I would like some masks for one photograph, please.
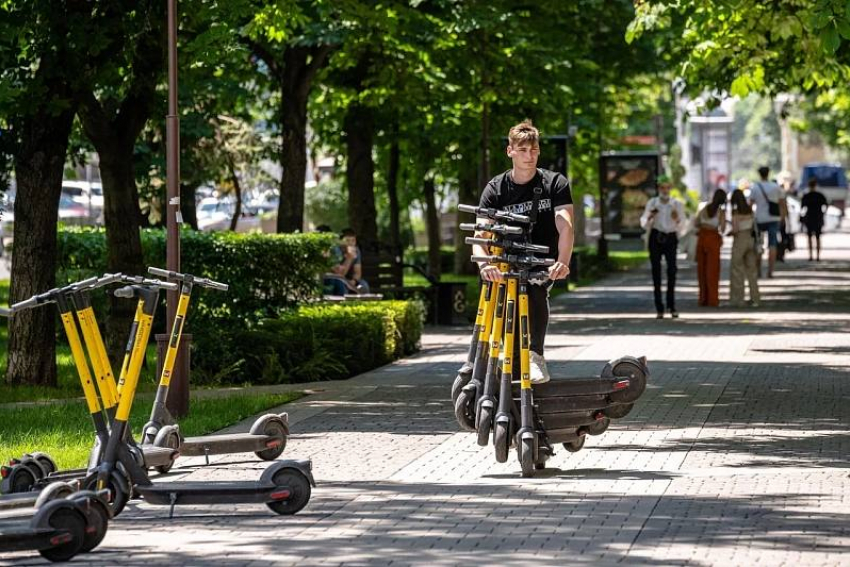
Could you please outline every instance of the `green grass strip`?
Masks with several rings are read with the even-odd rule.
[[[57,463],[60,469],[85,466],[94,437],[91,419],[83,401],[75,401],[19,407],[0,408],[0,456],[3,462],[27,452],[40,451],[48,453]],[[190,415],[180,421],[181,432],[186,436],[202,435],[216,431],[271,408],[293,401],[305,395],[299,391],[277,394],[237,394],[225,397],[209,397],[193,398],[190,405]],[[130,423],[135,425],[136,433],[149,418],[150,402],[142,401],[133,405]]]

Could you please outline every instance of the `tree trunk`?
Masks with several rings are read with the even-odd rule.
[[[465,223],[474,222],[474,216],[467,213],[458,213],[455,228],[455,240],[454,273],[459,274],[473,275],[477,273],[476,266],[470,259],[472,252],[472,246],[465,243],[465,238],[473,234],[469,232],[464,232],[459,229],[459,223]],[[480,198],[480,191],[477,185],[478,174],[473,160],[467,160],[461,163],[458,197],[458,203],[464,204],[478,205]]]
[[[58,206],[68,141],[75,111],[71,109],[54,116],[47,112],[43,112],[23,121],[21,146],[15,157],[17,192],[14,209],[15,216],[10,298],[10,302],[14,303],[55,287]],[[54,323],[56,316],[54,308],[47,306],[21,311],[9,320],[8,360],[6,381],[11,384],[30,384],[52,386],[57,384]]]
[[[280,153],[281,165],[283,169],[280,184],[280,196],[277,220],[277,232],[297,232],[303,230],[304,207],[304,188],[307,164],[306,134],[307,114],[307,98],[300,99],[288,90],[287,85],[282,85],[283,94],[281,108],[282,143]]]
[[[400,151],[398,137],[398,123],[394,122],[392,126],[392,137],[389,152],[389,164],[387,176],[387,185],[389,204],[389,209],[390,237],[393,250],[397,251],[401,249],[400,216],[400,209],[398,195],[398,181],[400,162]]]
[[[423,189],[426,212],[426,225],[428,244],[428,274],[439,280],[441,274],[440,247],[440,229],[439,212],[437,209],[435,183],[433,176],[429,176],[425,179]]]
[[[349,221],[357,236],[361,249],[372,249],[378,240],[374,186],[374,164],[373,157],[374,117],[370,108],[353,103],[348,109],[344,121],[344,129],[347,153],[346,174],[349,195],[348,210]]]
[[[231,220],[229,230],[235,232],[237,228],[240,217],[242,213],[242,192],[237,173],[236,172],[234,163],[231,159],[228,163],[228,167],[236,198],[236,202],[234,214]]]
[[[140,237],[141,213],[139,206],[139,198],[134,175],[133,144],[122,145],[116,144],[110,147],[97,147],[104,190],[104,218],[106,230],[107,254],[107,271],[111,273],[119,272],[130,275],[146,275]],[[136,307],[134,302],[114,297],[111,293],[109,299],[110,312],[106,324],[106,339],[109,356],[114,366],[120,363]]]

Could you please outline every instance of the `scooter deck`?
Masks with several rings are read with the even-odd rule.
[[[280,440],[262,434],[239,433],[233,434],[188,437],[181,443],[180,452],[182,456],[201,456],[213,454],[229,454],[243,452],[252,452],[261,451],[280,444]]]
[[[532,388],[536,399],[573,396],[606,395],[628,387],[628,380],[619,378],[609,379],[593,378],[589,379],[559,379],[540,384],[533,384]],[[520,385],[519,381],[512,381],[513,396],[519,397]]]
[[[598,412],[594,411],[590,412],[584,411],[585,412],[551,414],[539,416],[544,429],[548,430],[567,429],[571,428],[574,430],[579,427],[593,425],[597,420],[596,415]]]
[[[149,486],[142,486],[136,487],[137,492],[149,503],[154,505],[197,504],[262,503],[285,499],[291,495],[288,487],[251,481],[249,482],[203,482],[159,483]]]
[[[65,529],[37,528],[23,525],[7,528],[4,527],[0,533],[0,550],[5,552],[29,550],[39,550],[48,549],[60,544],[67,543],[72,537],[70,533]]]
[[[25,508],[34,506],[39,496],[39,492],[35,491],[26,492],[5,494],[0,497],[0,511]]]
[[[176,460],[180,453],[180,452],[174,449],[166,447],[159,447],[151,445],[143,445],[141,448],[143,452],[145,465],[148,467],[152,467],[168,465]]]

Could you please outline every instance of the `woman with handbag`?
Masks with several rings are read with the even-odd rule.
[[[761,255],[760,247],[761,243],[758,234],[751,205],[746,200],[743,191],[736,189],[731,196],[731,232],[733,236],[730,277],[730,306],[735,307],[744,307],[744,279],[748,281],[751,303],[755,308],[759,305],[760,297],[757,273],[758,260]]]
[[[724,207],[726,200],[726,192],[718,188],[714,193],[711,202],[699,211],[695,219],[695,224],[698,232],[696,256],[697,260],[697,271],[699,287],[699,305],[715,307],[719,306],[720,252],[722,245],[722,235],[726,227],[726,217]]]

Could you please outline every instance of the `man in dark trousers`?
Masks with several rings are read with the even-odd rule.
[[[481,195],[480,206],[505,210],[516,213],[528,215],[534,201],[535,188],[539,191],[536,223],[531,234],[531,243],[549,246],[549,254],[538,256],[556,259],[554,264],[548,268],[549,280],[543,284],[528,285],[531,340],[530,344],[531,356],[530,378],[533,383],[543,383],[550,379],[543,354],[549,316],[549,292],[555,280],[566,278],[569,273],[569,265],[574,243],[573,208],[570,183],[561,173],[536,168],[540,152],[540,133],[527,119],[509,130],[506,152],[512,161],[512,169],[498,175],[487,184]],[[503,276],[496,265],[479,263],[481,278],[486,281],[500,281]],[[476,244],[472,250],[477,256],[489,253]],[[479,218],[478,223],[491,223],[489,219]],[[488,232],[476,234],[480,237],[490,237]]]
[[[640,223],[648,232],[648,248],[650,256],[654,289],[654,300],[658,319],[662,319],[665,311],[661,288],[661,263],[662,257],[667,262],[667,306],[672,318],[678,318],[678,313],[675,306],[675,289],[677,269],[677,257],[678,233],[685,219],[684,206],[682,202],[670,196],[672,185],[668,176],[660,175],[657,180],[658,188],[658,195],[648,200]]]

